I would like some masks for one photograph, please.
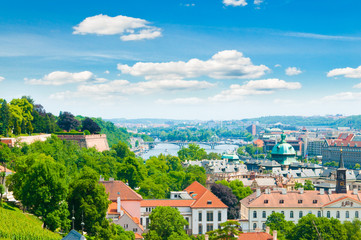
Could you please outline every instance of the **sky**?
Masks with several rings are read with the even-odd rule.
[[[151,118],[221,120],[239,119],[275,115],[301,115],[305,116],[335,114],[353,115],[360,114],[361,96],[361,0],[171,0],[163,1],[135,0],[79,1],[74,0],[51,1],[47,0],[29,1],[3,1],[0,8],[0,97],[9,100],[26,95],[31,97],[48,111],[56,115],[61,111],[69,111],[76,115],[107,118]]]

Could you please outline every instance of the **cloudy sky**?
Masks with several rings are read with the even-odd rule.
[[[57,115],[61,111],[70,111],[75,114],[107,118],[133,118],[220,119],[235,119],[273,115],[290,115],[361,114],[361,2],[357,0],[177,0],[158,1],[140,0],[77,1],[73,0],[52,1],[46,0],[20,1],[5,1],[0,8],[0,97],[8,100],[28,94],[49,111]]]

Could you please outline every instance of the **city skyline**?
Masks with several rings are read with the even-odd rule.
[[[187,0],[171,1],[110,1],[103,3],[88,1],[85,5],[79,2],[63,1],[57,5],[46,1],[29,2],[23,1],[4,3],[0,11],[0,96],[8,100],[25,95],[33,97],[36,103],[42,104],[46,110],[57,115],[61,111],[69,111],[75,114],[107,118],[152,118],[216,120],[238,119],[272,115],[315,115],[338,114],[350,115],[359,114],[357,110],[361,99],[361,36],[358,12],[361,4],[355,0],[344,2],[329,1],[269,0]]]

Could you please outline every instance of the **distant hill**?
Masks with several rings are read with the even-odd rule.
[[[42,222],[36,217],[32,215],[22,213],[22,211],[3,202],[3,207],[0,207],[0,239],[23,239],[46,240],[57,240],[62,238],[60,235],[44,229],[42,227]]]
[[[312,116],[308,117],[302,116],[271,116],[255,118],[243,119],[242,121],[246,122],[251,120],[252,122],[257,121],[261,124],[273,124],[280,123],[288,125],[299,126],[318,126],[341,127],[350,127],[356,129],[361,129],[361,115],[355,115],[346,117],[338,116]]]

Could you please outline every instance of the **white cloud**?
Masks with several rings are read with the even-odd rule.
[[[343,76],[347,78],[361,78],[361,66],[360,66],[356,68],[345,67],[347,68],[337,68],[332,70],[327,73],[327,76],[330,77]]]
[[[256,5],[260,5],[263,1],[264,0],[254,0],[254,4]]]
[[[247,4],[248,3],[244,0],[223,0],[223,4],[227,6],[246,6]]]
[[[5,80],[5,78],[1,76],[0,77],[0,82],[4,80]]]
[[[244,79],[257,78],[263,76],[270,69],[264,65],[253,65],[250,58],[244,57],[242,53],[235,50],[226,50],[217,53],[210,59],[205,61],[194,58],[186,62],[182,61],[174,62],[152,63],[139,62],[133,65],[133,66],[118,64],[118,69],[124,74],[129,74],[135,76],[144,76],[146,80],[157,79],[175,79],[192,78],[202,76],[208,76],[215,79]]]
[[[76,96],[79,97],[83,97],[90,96],[95,97],[102,98],[106,96],[128,96],[134,94],[148,94],[160,92],[179,91],[194,91],[206,89],[210,88],[216,85],[205,81],[187,80],[156,80],[144,82],[132,83],[126,80],[115,80],[102,84],[79,85],[76,92],[71,92],[67,91],[58,93],[51,95],[51,98],[58,99],[62,99]]]
[[[356,101],[361,100],[361,92],[340,92],[342,93],[333,94],[335,95],[326,96],[322,98],[322,101]]]
[[[120,15],[113,17],[108,16],[100,14],[95,16],[84,19],[79,25],[75,26],[73,34],[79,34],[83,35],[87,34],[108,35],[121,35],[120,39],[124,41],[140,40],[145,39],[153,39],[161,36],[161,29],[153,26],[149,25],[150,23],[143,19],[124,16]]]
[[[61,71],[53,71],[55,72],[50,73],[42,78],[40,79],[30,79],[26,78],[24,79],[27,84],[36,85],[56,85],[56,86],[73,83],[80,83],[92,80],[97,80],[92,72],[88,71],[79,72],[77,73],[73,73]]]
[[[185,104],[189,105],[198,104],[204,102],[204,99],[199,98],[195,97],[190,97],[188,98],[178,98],[167,100],[163,99],[159,99],[155,102],[157,103],[162,104]]]
[[[288,67],[285,71],[286,75],[291,76],[298,75],[302,73],[303,72],[299,69],[295,67]]]
[[[267,79],[263,80],[256,80],[250,81],[243,85],[234,84],[230,86],[230,89],[222,91],[222,92],[214,96],[209,98],[210,100],[215,101],[232,101],[243,100],[244,96],[255,95],[272,94],[276,90],[292,90],[299,89],[303,86],[298,82],[287,82],[283,80],[277,79]]]
[[[279,64],[275,64],[274,67],[281,67],[281,65]]]
[[[111,72],[108,70],[107,70],[103,73],[108,74]]]
[[[308,38],[315,39],[334,40],[361,40],[361,38],[359,37],[342,36],[332,35],[327,35],[310,33],[296,32],[288,32],[283,35],[294,37]]]

